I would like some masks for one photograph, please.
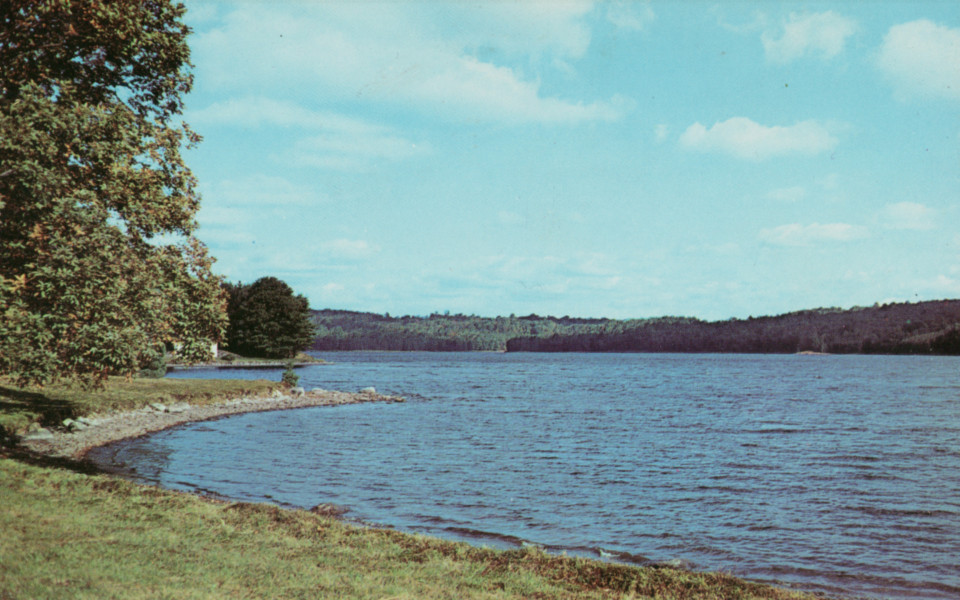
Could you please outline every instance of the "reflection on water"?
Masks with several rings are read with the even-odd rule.
[[[363,405],[251,414],[186,426],[102,449],[97,460],[134,470],[132,476],[173,488],[204,491],[238,499],[305,507],[327,502],[351,508],[348,517],[419,532],[499,546],[513,546],[528,541],[553,549],[641,563],[679,558],[696,566],[840,595],[911,598],[960,598],[960,390],[956,358],[916,357],[677,355],[592,355],[347,353],[323,356],[337,363],[300,370],[304,386],[351,390],[372,385],[382,392],[407,396],[408,403]],[[179,376],[265,376],[261,371],[186,372]]]

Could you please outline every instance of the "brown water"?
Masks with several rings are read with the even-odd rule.
[[[641,563],[681,558],[697,569],[714,570],[840,596],[887,598],[959,598],[960,590],[960,359],[933,357],[681,355],[348,353],[322,356],[337,363],[300,370],[304,385],[350,390],[372,385],[382,392],[408,396],[406,404],[364,405],[251,414],[187,426],[102,449],[96,459],[167,487],[302,507],[330,502],[350,508],[348,517],[418,532],[501,547],[533,542],[554,550]],[[277,379],[278,373],[208,371],[180,376],[266,376]]]

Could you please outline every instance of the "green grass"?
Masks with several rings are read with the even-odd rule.
[[[362,528],[305,511],[280,509],[274,506],[223,502],[137,484],[96,472],[91,464],[47,457],[0,443],[0,599],[109,599],[291,598],[410,599],[569,599],[632,598],[809,600],[813,597],[723,575],[659,568],[642,568],[553,555],[533,549],[501,551],[381,529]],[[30,391],[0,386],[0,424],[135,408],[154,401],[185,401],[198,404],[273,390],[274,382],[191,380],[111,380],[104,390],[90,392],[73,386]]]
[[[279,382],[271,382],[263,380],[139,379],[110,378],[104,388],[92,391],[76,384],[66,384],[37,388],[18,388],[0,379],[0,440],[12,434],[22,434],[34,422],[46,427],[57,427],[64,419],[100,413],[133,410],[155,402],[168,403],[183,401],[196,405],[216,403],[235,398],[267,395],[279,386]]]
[[[398,599],[545,598],[648,598],[732,599],[737,598],[798,599],[810,597],[722,575],[626,566],[550,555],[531,549],[504,552],[386,530],[361,528],[304,511],[284,510],[269,505],[231,504],[135,484],[103,475],[83,474],[8,450],[0,462],[0,525],[0,598],[61,599],[154,598],[394,598]]]

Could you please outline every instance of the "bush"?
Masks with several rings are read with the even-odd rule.
[[[166,355],[164,347],[152,348],[145,352],[141,358],[140,369],[137,376],[141,378],[163,378],[166,374]]]
[[[282,373],[281,382],[282,384],[290,388],[298,386],[300,376],[294,372],[293,363],[292,361],[287,363],[287,369]]]

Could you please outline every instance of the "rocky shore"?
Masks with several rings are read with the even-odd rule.
[[[216,404],[194,406],[186,403],[166,405],[154,403],[146,407],[130,411],[94,415],[66,422],[61,430],[43,429],[26,434],[21,440],[21,445],[31,450],[51,456],[81,459],[92,448],[116,441],[140,436],[190,422],[208,420],[241,413],[289,409],[318,406],[329,406],[369,402],[402,402],[403,398],[378,394],[373,388],[367,388],[357,393],[330,391],[317,388],[309,391],[294,388],[285,394],[278,391],[268,397],[235,399]]]

